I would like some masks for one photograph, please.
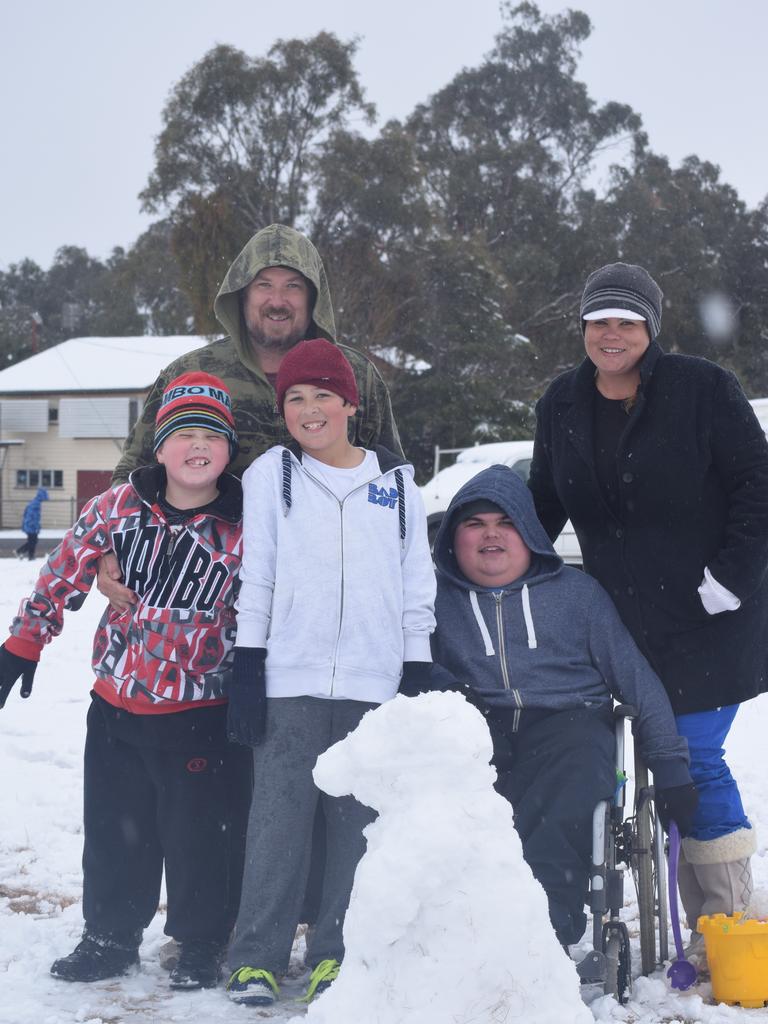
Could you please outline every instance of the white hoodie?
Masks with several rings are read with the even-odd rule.
[[[428,544],[425,510],[410,467],[383,448],[376,449],[372,475],[341,500],[289,450],[277,445],[255,460],[243,475],[244,525],[241,587],[237,603],[237,647],[267,647],[267,697],[313,696],[380,703],[396,695],[403,661],[430,661],[430,635],[434,629],[435,577]],[[402,477],[402,502],[398,492],[396,468]]]

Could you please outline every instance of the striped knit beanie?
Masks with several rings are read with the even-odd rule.
[[[237,452],[238,444],[230,395],[224,383],[216,376],[203,372],[189,372],[178,377],[169,383],[164,392],[157,415],[153,452],[157,450],[170,435],[178,430],[198,428],[214,431],[225,435],[229,441],[230,461]]]
[[[616,262],[602,267],[591,274],[587,280],[581,300],[580,313],[582,333],[585,329],[585,321],[613,317],[645,320],[650,340],[655,339],[660,332],[663,292],[645,269],[637,265]]]
[[[360,404],[359,393],[353,369],[350,363],[338,347],[324,338],[301,341],[288,351],[281,361],[275,386],[277,398],[277,408],[282,412],[286,391],[291,387],[298,384],[307,384],[326,388],[355,407]]]

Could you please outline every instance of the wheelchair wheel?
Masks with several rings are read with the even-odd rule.
[[[641,969],[643,974],[649,974],[662,965],[668,956],[667,891],[663,832],[657,819],[653,797],[653,789],[649,786],[648,771],[635,757],[635,803],[631,850],[631,866],[637,892],[640,928]]]
[[[604,994],[612,995],[620,1003],[624,1003],[629,999],[631,984],[631,958],[629,938],[626,927],[622,922],[611,921],[605,924],[603,930],[603,952],[605,956],[606,974],[604,984]]]

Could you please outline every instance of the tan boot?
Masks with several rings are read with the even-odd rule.
[[[684,956],[693,963],[701,970],[706,970],[706,960],[703,935],[695,929],[705,901],[705,894],[697,878],[694,866],[689,863],[685,855],[685,849],[681,844],[678,866],[678,891],[685,914],[687,927],[691,930],[689,942],[684,949]]]
[[[744,912],[748,909],[753,890],[750,855],[756,851],[755,829],[740,829],[735,832],[710,840],[683,839],[681,857],[685,862],[685,869],[679,872],[679,888],[691,932],[691,940],[685,955],[704,970],[706,966],[706,955],[703,937],[696,927],[698,917],[720,913],[731,915],[739,911]]]
[[[694,866],[688,862],[683,845],[681,846],[678,865],[678,889],[683,908],[685,912],[687,925],[691,932],[695,931],[698,918],[701,914],[705,899],[705,894],[698,881]]]

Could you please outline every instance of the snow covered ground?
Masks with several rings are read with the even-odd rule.
[[[90,678],[89,661],[91,638],[101,610],[102,598],[93,593],[79,613],[70,614],[63,635],[45,652],[29,701],[20,701],[17,686],[0,714],[0,1024],[173,1024],[177,1022],[241,1022],[268,1019],[286,1022],[303,1010],[293,999],[263,1011],[231,1005],[221,990],[196,993],[171,993],[156,957],[163,942],[163,916],[159,913],[145,937],[141,972],[119,981],[90,985],[72,985],[53,979],[47,973],[52,960],[72,950],[81,932],[80,892],[82,747]],[[673,994],[661,975],[636,981],[631,1002],[623,1008],[602,995],[590,1003],[595,1020],[644,1024],[719,1024],[768,1022],[768,1009],[752,1010],[711,1005],[709,985],[701,984],[693,993]],[[768,893],[768,810],[765,797],[768,772],[768,694],[752,703],[737,719],[730,741],[730,760],[740,780],[748,810],[758,831],[758,853],[754,860],[755,879],[764,899]],[[0,564],[0,635],[14,614],[20,598],[30,590],[41,563],[1,559]],[[352,1019],[334,1019],[334,1024],[392,1024],[391,1017],[371,1017],[362,1006]],[[301,994],[304,983],[297,954],[295,976],[283,988],[288,996]],[[636,905],[628,900],[625,919],[636,944]],[[529,1015],[506,1015],[503,1024],[519,1019],[536,1024]],[[496,1016],[473,1020],[472,1024],[497,1024]],[[511,931],[526,926],[518,917],[508,923]],[[403,850],[410,850],[408,837],[403,837]]]

